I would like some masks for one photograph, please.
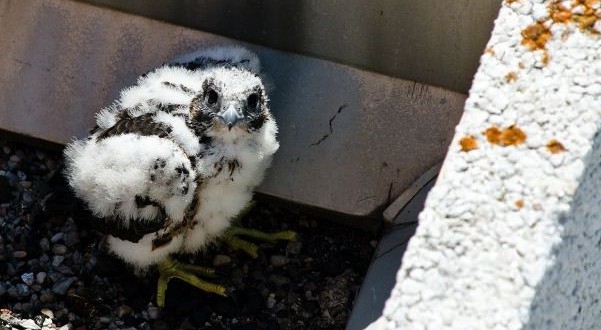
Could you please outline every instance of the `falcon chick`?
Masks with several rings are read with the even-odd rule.
[[[73,190],[95,216],[93,226],[107,234],[108,249],[127,262],[142,270],[157,263],[161,273],[157,295],[158,306],[163,306],[167,281],[172,277],[178,277],[204,290],[224,295],[225,288],[202,280],[191,274],[212,275],[212,269],[180,264],[168,257],[173,254],[197,252],[222,234],[228,243],[256,256],[256,246],[234,236],[245,235],[267,240],[294,239],[294,232],[267,234],[244,228],[227,228],[251,201],[253,189],[260,183],[279,145],[276,139],[277,127],[269,109],[266,91],[259,74],[260,66],[258,58],[248,50],[237,47],[221,47],[198,52],[153,70],[139,78],[136,84],[123,90],[118,100],[97,114],[97,126],[86,139],[72,141],[65,150],[66,175]]]

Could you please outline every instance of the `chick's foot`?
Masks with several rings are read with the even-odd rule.
[[[232,226],[226,230],[222,238],[226,244],[235,250],[241,250],[243,251],[253,258],[258,258],[258,245],[238,237],[243,236],[253,239],[266,242],[274,243],[279,240],[295,241],[297,238],[297,233],[289,230],[271,233],[267,233],[262,231],[236,226]]]
[[[204,291],[214,293],[223,296],[227,296],[226,292],[226,288],[220,285],[201,280],[197,275],[205,277],[215,277],[215,269],[193,265],[184,264],[172,259],[167,259],[159,264],[158,268],[160,275],[158,280],[157,295],[157,306],[161,308],[165,306],[165,298],[169,280],[173,278],[177,278]]]

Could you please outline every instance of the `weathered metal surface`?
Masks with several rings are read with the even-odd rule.
[[[464,95],[433,87],[377,74],[326,61],[250,45],[260,56],[270,83],[274,87],[271,93],[272,108],[279,123],[281,147],[260,192],[310,206],[332,210],[346,215],[379,217],[382,210],[425,171],[441,160],[463,109]],[[121,88],[133,83],[138,75],[182,53],[216,44],[234,43],[233,40],[156,21],[76,2],[51,0],[35,1],[6,0],[0,3],[0,37],[4,46],[0,56],[0,128],[63,144],[75,136],[83,136],[93,123],[93,113],[113,100]]]
[[[167,0],[82,0],[89,3],[106,6],[132,13],[275,48],[290,51],[367,69],[396,77],[467,93],[480,56],[489,37],[493,23],[502,2],[498,0],[344,0],[298,0],[292,1],[270,0],[255,0],[249,1],[227,0],[214,1],[198,0],[179,1]]]

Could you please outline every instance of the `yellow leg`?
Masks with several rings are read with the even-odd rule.
[[[293,241],[297,239],[297,234],[293,231],[290,230],[270,233],[263,232],[258,230],[234,226],[232,226],[226,230],[222,238],[227,244],[235,250],[241,250],[243,251],[253,258],[258,258],[258,246],[237,236],[243,236],[266,242],[274,243],[279,240],[286,240]]]
[[[225,287],[201,280],[195,274],[212,277],[214,277],[215,272],[213,269],[209,268],[192,265],[183,264],[171,259],[167,259],[159,264],[158,267],[160,275],[158,280],[157,293],[157,306],[162,308],[165,304],[165,298],[169,280],[173,278],[178,278],[204,291],[214,293],[223,296],[227,296]]]

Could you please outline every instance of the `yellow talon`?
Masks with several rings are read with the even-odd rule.
[[[220,285],[204,281],[193,274],[211,277],[215,276],[215,270],[210,268],[198,266],[179,263],[179,262],[171,259],[167,259],[158,265],[160,275],[158,280],[157,293],[157,306],[161,308],[165,305],[166,290],[167,290],[169,280],[173,278],[177,278],[204,291],[214,293],[226,297],[226,288]]]

